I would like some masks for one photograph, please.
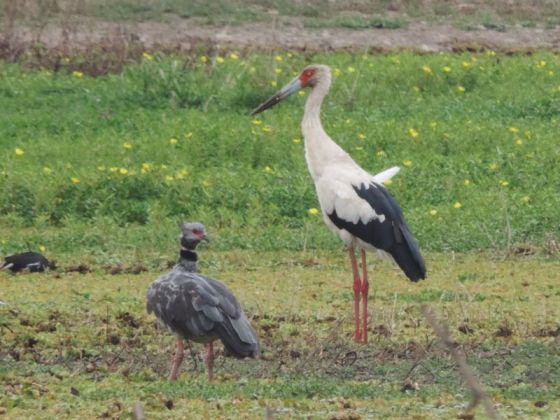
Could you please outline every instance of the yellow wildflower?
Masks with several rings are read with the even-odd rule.
[[[500,180],[499,184],[500,184],[501,187],[507,187],[509,184],[509,182],[505,180]]]
[[[465,186],[469,186],[470,184],[470,180],[468,179],[464,179],[464,184]]]
[[[444,66],[442,70],[443,70],[443,72],[447,74],[450,73],[451,73],[452,70],[451,67],[447,66]]]
[[[335,68],[334,71],[334,75],[335,77],[339,77],[341,74],[341,70],[337,68]]]
[[[148,52],[144,52],[143,54],[143,58],[147,60],[148,61],[153,61],[154,57],[150,54]]]
[[[376,156],[379,158],[381,158],[386,156],[386,153],[382,150],[380,150],[376,152]]]
[[[358,151],[364,150],[363,149],[363,147],[361,146],[357,146],[354,148]]]
[[[273,169],[269,166],[265,166],[264,171],[266,173],[272,173],[273,171]]]
[[[203,55],[199,57],[199,59],[202,63],[206,63],[208,61],[208,57],[204,55]]]
[[[467,69],[468,68],[472,65],[469,62],[465,61],[463,61],[462,64],[463,68]]]
[[[46,253],[46,247],[44,245],[40,245],[39,247],[39,251],[44,253],[45,251]]]
[[[25,153],[24,150],[18,147],[17,148],[16,146],[15,151],[16,156],[21,156]]]
[[[120,167],[119,172],[121,175],[125,175],[128,174],[128,170],[125,168],[121,168]]]
[[[43,169],[43,173],[47,175],[50,175],[52,173],[52,169],[48,167],[44,167]]]
[[[433,129],[436,129],[437,127],[437,122],[433,121],[430,123],[430,127]]]
[[[432,72],[431,68],[427,65],[423,65],[421,69],[422,69],[422,71],[426,74],[432,74]]]
[[[298,90],[298,96],[302,96],[302,97],[306,95],[306,92],[304,90],[300,90],[299,92]]]
[[[390,179],[386,179],[388,180],[383,181],[383,183],[385,186],[389,186],[393,184],[393,181]]]
[[[105,171],[106,169],[107,168],[103,165],[98,165],[100,166],[97,166],[98,171]]]
[[[71,177],[71,179],[72,183],[76,184],[80,183],[80,179],[76,177]]]
[[[216,63],[221,64],[223,64],[225,60],[224,59],[223,57],[219,56],[217,56],[216,59]]]
[[[354,67],[350,66],[348,66],[347,69],[348,73],[352,74],[353,73],[357,70]]]
[[[308,211],[308,215],[311,216],[317,216],[319,214],[319,210],[316,208],[310,208]]]
[[[234,60],[238,60],[239,58],[239,57],[236,53],[232,53],[229,55],[230,59]]]
[[[412,161],[410,160],[404,160],[403,163],[404,166],[408,167],[412,166]]]
[[[365,134],[363,133],[358,133],[358,138],[361,140],[365,140],[366,138]]]
[[[461,85],[457,86],[457,91],[460,93],[464,93],[465,91],[465,87]]]
[[[169,144],[171,145],[175,145],[179,142],[178,141],[176,138],[172,138],[169,140]]]
[[[301,139],[299,138],[293,138],[292,142],[295,144],[299,144],[301,143]]]
[[[268,125],[267,125],[263,127],[262,126],[262,131],[266,133],[268,133],[272,131],[272,127]]]
[[[490,163],[489,169],[493,172],[497,170],[498,169],[498,165],[496,163],[492,163],[491,165]]]
[[[511,133],[516,134],[519,132],[519,128],[515,127],[510,127],[509,130]]]
[[[516,143],[517,145],[521,145],[523,144],[523,140],[521,138],[517,138]]]
[[[458,209],[462,208],[462,204],[461,203],[457,201],[458,202],[453,203],[455,204],[453,205],[454,209]]]
[[[436,216],[438,214],[437,210],[433,209],[431,210],[429,211],[431,212],[429,212],[431,216]]]
[[[259,119],[253,119],[252,123],[255,125],[261,125],[262,123],[263,122]]]
[[[523,198],[522,196],[521,202],[525,204],[529,203],[530,199],[530,197],[528,196],[524,196]]]
[[[409,136],[413,139],[415,139],[417,138],[419,134],[417,130],[413,128],[409,128],[408,131]]]
[[[117,167],[112,167],[108,170],[113,173],[118,171],[120,169]]]
[[[276,61],[279,62],[283,61],[283,57],[280,55],[276,55],[275,58]]]
[[[277,82],[276,80],[272,80],[271,82],[271,86],[273,87],[277,87]]]
[[[282,73],[282,69],[278,68],[276,68],[275,71],[276,74],[280,74]]]
[[[127,149],[129,149],[127,150],[132,149],[132,147],[133,147],[131,143],[127,142],[126,142],[124,143],[123,144],[123,148]]]
[[[85,75],[80,71],[73,71],[72,74],[73,77],[77,78],[81,78]]]
[[[174,177],[169,175],[166,175],[165,177],[165,181],[167,182],[171,182],[174,181]]]

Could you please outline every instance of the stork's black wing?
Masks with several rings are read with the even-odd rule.
[[[357,195],[368,203],[377,216],[385,217],[373,217],[366,222],[359,220],[355,223],[339,216],[335,208],[332,213],[328,214],[329,219],[340,229],[344,229],[369,244],[390,254],[398,265],[404,272],[410,280],[415,281],[426,278],[426,268],[423,258],[415,241],[406,223],[401,209],[396,201],[383,186],[372,183],[353,187]]]
[[[148,312],[154,312],[158,319],[176,333],[187,339],[204,342],[219,338],[223,343],[229,354],[238,357],[255,357],[259,351],[259,345],[256,333],[249,322],[235,297],[225,285],[214,279],[195,273],[190,273],[179,270],[174,270],[151,284],[148,293]]]

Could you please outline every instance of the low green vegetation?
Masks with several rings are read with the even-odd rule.
[[[372,260],[370,341],[368,345],[353,344],[351,276],[344,252],[283,252],[257,253],[250,251],[217,252],[201,248],[201,271],[226,281],[242,301],[261,338],[263,352],[260,360],[238,361],[224,358],[220,350],[216,360],[216,383],[207,384],[202,345],[193,345],[194,356],[186,356],[178,382],[167,382],[175,338],[157,326],[154,317],[145,313],[146,287],[162,270],[134,275],[100,268],[89,274],[63,272],[40,275],[0,275],[1,298],[9,303],[0,307],[0,411],[10,418],[130,418],[134,401],[140,401],[147,418],[264,418],[267,408],[275,418],[345,418],[392,417],[455,418],[463,413],[471,397],[450,356],[442,349],[420,313],[421,303],[428,303],[446,322],[503,418],[553,418],[560,408],[560,356],[558,352],[560,289],[558,279],[559,263],[537,257],[495,261],[486,254],[459,255],[427,253],[430,278],[416,285],[405,280],[399,272],[381,260]]]
[[[397,164],[403,169],[388,187],[397,198],[422,249],[438,251],[464,251],[490,249],[531,254],[540,250],[552,255],[558,252],[559,222],[560,148],[555,130],[560,112],[559,57],[546,51],[509,57],[491,52],[478,53],[419,55],[404,52],[379,55],[346,53],[308,56],[294,53],[243,56],[234,52],[220,55],[167,56],[145,53],[140,63],[127,65],[121,73],[90,77],[87,70],[99,68],[80,57],[60,57],[58,69],[29,70],[33,57],[21,65],[0,64],[0,154],[0,194],[1,254],[42,246],[56,258],[85,258],[88,263],[141,262],[155,268],[173,247],[177,220],[202,220],[220,240],[215,245],[220,249],[298,250],[311,249],[337,250],[341,245],[309,210],[318,206],[311,178],[307,171],[299,125],[305,96],[295,97],[254,119],[248,116],[251,110],[312,61],[331,65],[334,83],[321,112],[326,131],[365,168],[373,173]]]
[[[450,418],[461,414],[471,398],[452,360],[440,346],[421,315],[421,305],[428,304],[448,325],[503,417],[553,417],[560,409],[560,362],[558,350],[560,293],[558,278],[560,149],[555,130],[560,114],[560,58],[547,51],[509,57],[492,52],[422,55],[404,52],[373,55],[366,52],[309,55],[283,51],[267,55],[245,55],[236,51],[208,53],[204,49],[191,57],[140,51],[141,60],[115,73],[110,52],[101,64],[90,56],[52,55],[52,61],[41,61],[32,52],[21,56],[21,64],[0,64],[0,255],[37,248],[58,261],[59,270],[43,275],[0,275],[0,345],[0,413],[10,418],[114,418],[131,416],[133,402],[140,401],[147,418],[263,418],[267,410],[277,416],[301,418],[414,417]],[[341,245],[312,210],[318,205],[305,161],[299,125],[305,95],[297,96],[253,119],[247,114],[312,61],[331,65],[334,82],[321,114],[326,129],[367,171],[376,172],[396,164],[403,168],[388,187],[401,204],[428,262],[429,280],[413,285],[388,263],[372,259],[370,343],[366,346],[353,344],[350,271]],[[243,303],[261,338],[264,356],[258,361],[236,361],[217,356],[215,384],[207,384],[199,345],[185,362],[180,382],[166,381],[175,339],[145,313],[145,289],[176,257],[179,219],[205,222],[212,240],[202,252],[202,271],[226,281]]]
[[[550,30],[560,24],[560,5],[555,0],[535,1],[523,1],[495,0],[488,2],[433,0],[429,2],[405,1],[358,1],[342,0],[338,1],[312,0],[301,1],[291,0],[253,0],[249,2],[240,0],[217,0],[210,2],[198,0],[83,0],[79,2],[64,0],[29,0],[25,2],[6,0],[0,10],[0,20],[26,22],[33,25],[46,20],[67,21],[70,16],[74,19],[95,19],[115,21],[148,21],[169,22],[177,18],[189,18],[198,24],[215,25],[239,25],[258,22],[278,22],[290,25],[296,19],[300,19],[306,27],[314,28],[329,27],[341,27],[358,29],[369,28],[380,28],[395,29],[405,27],[411,22],[445,23],[466,30],[490,29],[504,31],[515,28],[541,26]]]

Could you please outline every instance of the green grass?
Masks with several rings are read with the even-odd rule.
[[[416,55],[411,53],[303,55],[285,52],[263,55],[208,57],[183,57],[155,54],[116,73],[99,72],[102,55],[60,57],[58,72],[39,67],[36,55],[25,55],[19,65],[0,64],[0,255],[41,246],[63,269],[46,275],[0,275],[0,319],[0,409],[9,418],[130,416],[133,401],[140,400],[149,418],[211,417],[263,418],[267,406],[278,416],[320,418],[357,416],[450,418],[460,414],[471,398],[449,356],[441,349],[420,313],[420,304],[430,304],[446,322],[504,417],[553,417],[560,408],[558,342],[560,295],[558,276],[560,149],[555,130],[560,112],[559,57],[543,51],[529,55],[461,54]],[[343,246],[308,209],[319,206],[306,167],[299,126],[304,98],[296,96],[253,120],[248,112],[310,62],[324,62],[333,68],[333,86],[321,112],[326,130],[369,172],[400,164],[402,170],[388,188],[396,196],[427,259],[429,280],[414,285],[388,264],[372,258],[370,345],[352,344],[351,281]],[[202,271],[227,281],[256,324],[264,350],[261,360],[239,362],[218,356],[216,384],[207,384],[199,347],[195,347],[197,366],[187,357],[179,383],[166,382],[174,339],[145,313],[145,288],[177,256],[177,220],[199,220],[207,225],[212,241],[201,253]],[[401,391],[407,376],[419,386],[417,390]],[[83,275],[73,271],[79,263],[93,270]]]
[[[297,18],[302,18],[307,27],[318,28],[324,27],[369,28],[400,28],[410,21],[415,22],[446,23],[467,30],[484,28],[502,31],[521,26],[528,27],[539,25],[548,29],[556,27],[560,21],[560,5],[554,0],[537,2],[524,0],[520,1],[496,0],[485,2],[435,0],[428,3],[411,1],[399,2],[387,1],[341,1],[309,0],[305,1],[285,0],[254,0],[249,2],[238,0],[218,0],[211,2],[199,0],[85,0],[78,2],[66,1],[31,0],[20,4],[5,0],[6,5],[0,8],[0,18],[24,20],[31,24],[47,20],[58,20],[67,21],[68,17],[120,21],[169,21],[171,17],[192,18],[199,24],[224,25],[238,25],[257,22],[270,22],[274,19],[289,25]]]
[[[134,400],[141,401],[147,416],[161,418],[191,417],[262,418],[268,405],[278,416],[323,418],[337,415],[449,418],[459,415],[471,399],[451,359],[439,345],[420,314],[419,302],[432,302],[439,317],[444,317],[503,417],[552,417],[558,411],[560,368],[557,339],[560,292],[558,281],[559,263],[536,258],[494,261],[485,254],[459,255],[452,261],[447,254],[427,254],[431,275],[428,281],[412,285],[388,264],[374,259],[372,265],[370,343],[366,346],[352,343],[351,279],[343,252],[270,253],[201,251],[202,271],[227,281],[247,309],[261,337],[263,358],[255,361],[238,361],[216,357],[216,384],[207,384],[200,345],[194,345],[198,367],[187,356],[179,382],[171,383],[166,380],[174,346],[172,335],[156,327],[154,318],[145,313],[145,290],[159,272],[136,275],[109,275],[100,270],[84,275],[73,273],[16,276],[0,273],[2,297],[10,306],[0,306],[0,374],[3,390],[0,401],[9,418],[74,417],[92,418],[104,415],[130,416]],[[462,276],[475,268],[481,280],[461,283]],[[419,388],[415,390],[401,391],[407,375]],[[173,401],[172,411],[164,406],[167,401]],[[510,335],[500,336],[498,332],[507,330]]]
[[[215,58],[158,56],[126,67],[122,73],[88,77],[89,62],[82,57],[63,58],[63,68],[59,72],[27,70],[19,65],[1,64],[0,127],[0,194],[1,254],[44,245],[51,255],[66,259],[77,257],[96,263],[147,261],[153,268],[173,247],[177,220],[198,219],[210,226],[220,249],[300,250],[309,248],[335,250],[341,246],[317,217],[308,216],[308,209],[319,206],[306,166],[299,127],[304,99],[296,96],[253,120],[248,112],[278,88],[310,61],[328,63],[333,69],[333,86],[321,114],[328,133],[371,173],[397,164],[403,168],[389,188],[400,203],[422,249],[435,251],[514,250],[519,246],[555,254],[559,239],[558,208],[560,149],[554,128],[560,112],[559,57],[542,51],[528,56],[506,56],[490,54],[336,54],[307,57],[298,54],[256,55],[238,58],[226,55],[222,65]]]

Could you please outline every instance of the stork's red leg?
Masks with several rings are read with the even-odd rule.
[[[355,342],[361,342],[360,323],[360,313],[359,308],[360,302],[361,282],[357,263],[355,255],[353,246],[348,246],[349,254],[352,267],[353,275],[354,306],[355,324]]]
[[[213,378],[213,362],[214,358],[213,347],[213,342],[210,342],[205,345],[207,353],[206,358],[207,369],[208,375],[208,381],[211,382]]]
[[[171,371],[170,376],[170,380],[176,380],[178,374],[179,368],[183,360],[184,354],[184,343],[182,339],[178,338],[177,340],[176,347],[176,351]]]
[[[363,342],[366,343],[368,342],[368,294],[369,288],[367,267],[365,250],[361,250],[361,259],[363,275],[362,276],[361,293],[363,305],[362,304],[363,316],[362,323],[363,321]]]

